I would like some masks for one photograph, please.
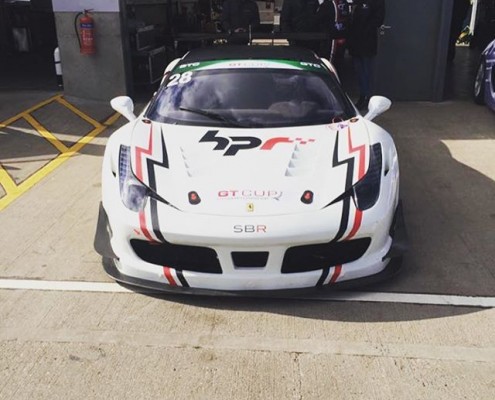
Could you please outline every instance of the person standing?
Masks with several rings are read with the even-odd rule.
[[[350,21],[351,9],[348,0],[333,0],[335,11],[335,32],[331,47],[330,61],[337,69],[339,72],[343,67],[343,63],[346,47],[346,40]]]
[[[280,17],[280,28],[282,33],[309,33],[316,32],[318,28],[317,16],[317,12],[320,4],[318,0],[284,0]],[[314,40],[289,39],[289,44],[308,48],[314,51],[319,50],[319,42]]]
[[[348,48],[353,60],[358,80],[359,86],[360,96],[355,106],[361,110],[365,108],[369,101],[371,93],[371,85],[373,74],[373,64],[377,53],[378,41],[378,28],[383,24],[385,16],[385,5],[384,0],[353,0],[351,19],[348,40]]]
[[[318,0],[318,6],[316,12],[316,16],[315,27],[312,28],[319,33],[325,33],[328,38],[320,39],[316,48],[316,52],[318,56],[323,57],[331,61],[332,55],[333,54],[334,40],[336,36],[336,26],[337,20],[336,7],[333,0]]]
[[[470,0],[454,0],[452,14],[450,34],[448,50],[448,61],[450,62],[454,61],[456,49],[455,48],[457,40],[464,27],[463,23],[469,10],[470,4]]]
[[[254,0],[226,0],[223,5],[221,20],[222,25],[225,30],[230,33],[243,33],[256,30],[260,24],[260,19],[258,6]],[[229,39],[229,44],[248,44],[248,39]]]

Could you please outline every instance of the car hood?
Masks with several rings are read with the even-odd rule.
[[[193,213],[220,215],[279,215],[291,213],[302,213],[325,207],[348,189],[365,175],[369,162],[369,137],[365,120],[360,117],[351,120],[328,125],[281,128],[254,128],[248,129],[219,127],[213,128],[164,124],[142,120],[135,125],[131,140],[131,157],[132,169],[136,177],[164,200],[180,210]]]

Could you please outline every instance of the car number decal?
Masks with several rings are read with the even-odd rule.
[[[192,71],[187,71],[189,72],[185,72],[182,74],[175,74],[171,76],[167,86],[168,87],[177,86],[175,85],[184,84],[190,82],[192,79]]]

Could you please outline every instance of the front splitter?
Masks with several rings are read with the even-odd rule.
[[[243,297],[284,298],[291,298],[296,299],[304,296],[305,300],[313,296],[316,300],[319,295],[334,290],[344,290],[362,287],[381,282],[394,276],[400,271],[402,264],[402,257],[392,258],[383,271],[376,274],[352,280],[334,283],[330,285],[298,289],[234,291],[196,288],[177,286],[172,286],[164,283],[146,280],[123,274],[118,269],[112,259],[103,257],[103,265],[106,273],[115,280],[120,283],[134,287],[137,292],[142,288],[155,292],[188,294],[204,296]]]

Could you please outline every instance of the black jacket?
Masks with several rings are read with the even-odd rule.
[[[327,39],[309,40],[289,40],[290,44],[306,47],[316,52],[323,57],[329,57],[331,48],[331,39],[335,37],[336,29],[336,15],[333,0],[326,0],[320,5],[318,0],[285,0],[282,7],[280,23],[282,32],[293,33],[328,33]]]
[[[247,32],[250,24],[252,30],[256,30],[260,23],[260,19],[258,7],[254,0],[226,0],[223,5],[221,20],[222,25],[225,30],[234,32],[235,30],[240,28]]]
[[[383,24],[385,16],[385,5],[384,0],[354,0],[348,39],[348,45],[350,54],[354,56],[367,57],[373,57],[377,55],[378,28]]]
[[[318,0],[284,0],[280,18],[280,27],[282,32],[317,32],[317,18],[316,16],[319,3]]]

